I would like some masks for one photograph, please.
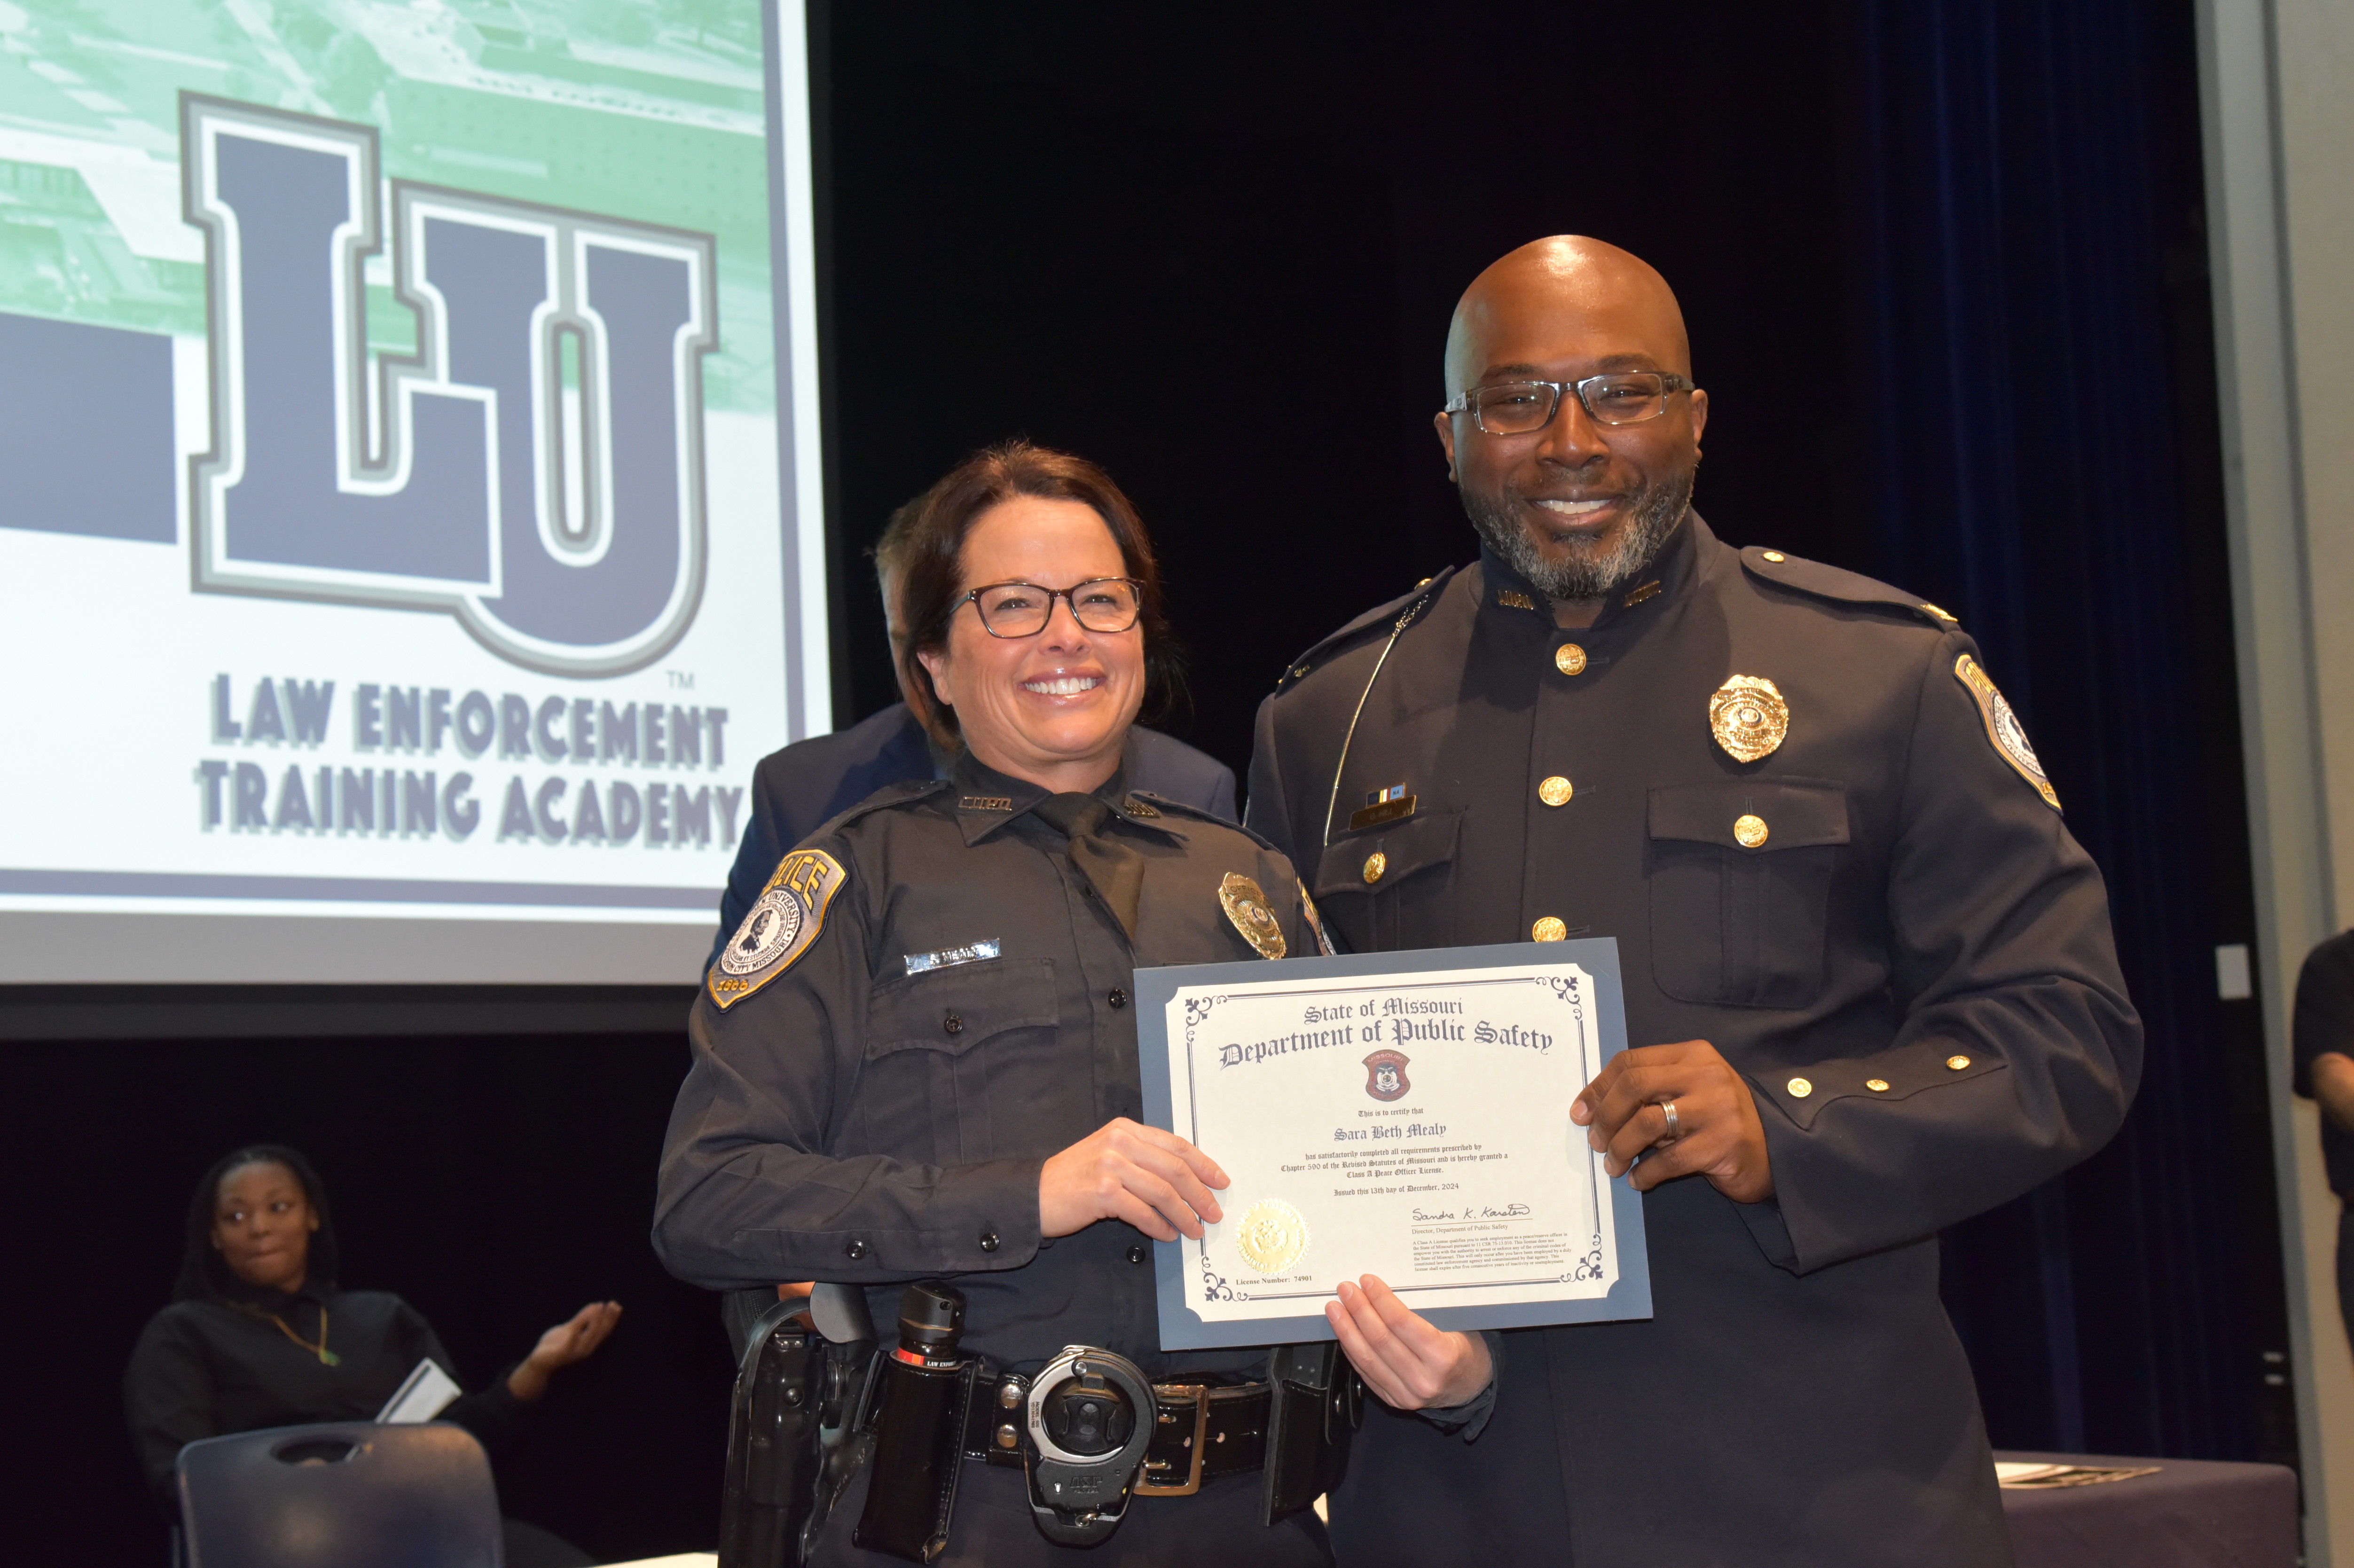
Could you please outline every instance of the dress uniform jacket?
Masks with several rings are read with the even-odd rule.
[[[1064,834],[1032,813],[1048,794],[964,757],[948,779],[907,782],[829,823],[777,869],[806,888],[799,947],[748,990],[715,967],[691,1013],[692,1065],[675,1104],[661,1162],[653,1245],[673,1274],[718,1290],[809,1277],[867,1285],[871,1317],[887,1337],[906,1281],[943,1278],[967,1297],[965,1351],[1028,1372],[1072,1343],[1119,1351],[1155,1380],[1190,1370],[1261,1375],[1265,1351],[1160,1351],[1150,1247],[1140,1231],[1112,1220],[1051,1241],[1040,1236],[1039,1186],[1044,1161],[1117,1118],[1141,1116],[1133,969],[1257,957],[1223,908],[1219,888],[1229,873],[1257,883],[1291,952],[1314,951],[1293,868],[1253,833],[1195,809],[1107,785],[1098,796],[1113,808],[1104,832],[1144,860],[1133,939],[1071,859]],[[1156,1524],[1235,1527],[1252,1562],[1324,1561],[1321,1530],[1310,1514],[1260,1528],[1257,1476],[1235,1476],[1192,1499],[1140,1499],[1097,1562],[1123,1561],[1152,1543]],[[1057,1556],[1018,1503],[1021,1472],[970,1466],[950,1554]],[[810,881],[811,853],[839,869],[830,888]],[[861,1489],[839,1508],[829,1539],[857,1517]]]
[[[709,963],[717,961],[720,944],[738,927],[783,854],[834,817],[890,784],[945,776],[946,768],[910,708],[897,702],[847,728],[792,743],[763,758],[754,771],[751,810],[720,906],[719,925]],[[1140,726],[1129,731],[1122,771],[1131,789],[1202,808],[1229,821],[1236,816],[1235,778],[1228,767],[1182,741]]]
[[[1654,1318],[1507,1334],[1493,1415],[1473,1443],[1412,1418],[1371,1416],[1332,1509],[1336,1553],[1347,1563],[1542,1561],[1585,1564],[1999,1564],[2010,1559],[1970,1370],[1938,1300],[1936,1233],[2067,1169],[2115,1132],[2138,1078],[2141,1032],[2118,973],[2102,878],[2068,831],[2025,739],[1951,617],[1869,578],[1755,548],[1734,551],[1690,514],[1647,577],[1585,630],[1556,629],[1544,599],[1489,555],[1349,627],[1297,662],[1259,714],[1248,820],[1298,863],[1337,943],[1362,951],[1597,935],[1618,941],[1630,1045],[1704,1038],[1748,1081],[1766,1130],[1776,1194],[1744,1206],[1692,1176],[1645,1196]],[[1713,737],[1711,696],[1736,674],[1770,680],[1787,711],[1778,747],[1744,764]],[[1402,785],[1412,814],[1352,829],[1352,817]]]

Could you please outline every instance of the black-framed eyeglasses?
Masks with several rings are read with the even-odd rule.
[[[1116,577],[1086,580],[1062,590],[1018,581],[984,585],[970,591],[960,603],[972,601],[987,633],[1002,639],[1018,639],[1039,635],[1050,621],[1055,599],[1066,600],[1076,623],[1087,630],[1107,634],[1128,631],[1139,622],[1141,608],[1141,583],[1137,579]]]
[[[1529,434],[1544,429],[1555,417],[1563,392],[1572,389],[1587,414],[1596,424],[1617,426],[1638,424],[1663,415],[1669,396],[1695,387],[1691,379],[1672,373],[1636,372],[1599,375],[1571,382],[1518,380],[1472,387],[1456,396],[1442,411],[1450,414],[1471,412],[1480,432],[1493,436]]]

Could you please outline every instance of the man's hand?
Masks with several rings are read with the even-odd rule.
[[[1214,1161],[1178,1135],[1119,1118],[1045,1161],[1040,1181],[1041,1235],[1049,1238],[1071,1234],[1101,1219],[1119,1218],[1159,1241],[1202,1237],[1204,1221],[1218,1223],[1223,1213],[1210,1189],[1226,1187],[1229,1179]]]
[[[618,1302],[606,1301],[588,1304],[568,1320],[546,1331],[530,1355],[509,1374],[508,1388],[517,1399],[526,1402],[536,1400],[545,1393],[549,1378],[556,1371],[587,1359],[602,1344],[618,1324],[622,1309]]]
[[[1633,1167],[1632,1185],[1640,1192],[1684,1174],[1700,1173],[1723,1194],[1738,1202],[1755,1202],[1773,1196],[1775,1189],[1764,1129],[1749,1086],[1710,1043],[1697,1040],[1620,1051],[1572,1103],[1572,1121],[1588,1128],[1590,1148],[1606,1152],[1606,1168],[1614,1178]],[[1673,1102],[1677,1111],[1676,1135],[1670,1139],[1662,1102]],[[1655,1151],[1636,1164],[1647,1148]]]
[[[1361,1285],[1343,1281],[1338,1287],[1339,1300],[1326,1304],[1325,1313],[1351,1362],[1381,1401],[1401,1411],[1458,1407],[1477,1396],[1493,1376],[1487,1342],[1479,1335],[1440,1330],[1412,1310],[1377,1277],[1365,1275]]]
[[[2308,1071],[2314,1097],[2327,1118],[2341,1130],[2354,1132],[2354,1059],[2338,1052],[2325,1052],[2315,1057]]]

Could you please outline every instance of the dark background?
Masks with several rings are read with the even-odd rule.
[[[1713,413],[1697,500],[1717,531],[1894,579],[1959,614],[2034,735],[2078,833],[2111,876],[2126,975],[2151,1026],[2149,1071],[2125,1134],[2079,1171],[1947,1236],[1947,1295],[2000,1446],[2293,1459],[2284,1319],[2255,1004],[2214,1001],[2212,946],[2253,937],[2225,585],[2189,0],[1510,5],[1313,5],[1127,15],[1098,5],[811,5],[839,716],[846,724],[893,699],[862,552],[891,509],[976,445],[1021,433],[1104,461],[1155,528],[1195,679],[1189,737],[1243,770],[1254,707],[1287,660],[1341,622],[1474,550],[1429,431],[1446,316],[1465,282],[1503,249],[1548,232],[1598,234],[1654,260],[1680,291]],[[728,1366],[710,1302],[663,1277],[645,1246],[654,1155],[683,1061],[684,992],[607,998],[448,993],[407,1009],[363,993],[60,993],[0,995],[0,1140],[21,1206],[0,1326],[13,1356],[10,1554],[154,1564],[163,1550],[121,1436],[115,1383],[139,1324],[165,1298],[188,1183],[231,1144],[277,1139],[308,1149],[335,1192],[349,1286],[395,1288],[421,1307],[478,1383],[587,1299],[619,1297],[628,1316],[597,1360],[559,1378],[533,1440],[500,1470],[505,1505],[610,1558],[705,1547],[713,1542]]]

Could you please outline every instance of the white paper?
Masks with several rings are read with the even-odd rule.
[[[431,1421],[463,1393],[461,1386],[429,1358],[420,1361],[375,1418],[380,1424],[420,1424]]]
[[[1173,1127],[1222,1164],[1231,1182],[1218,1196],[1225,1218],[1182,1245],[1190,1306],[1208,1324],[1315,1313],[1341,1281],[1373,1273],[1419,1310],[1605,1298],[1619,1276],[1609,1181],[1567,1107],[1602,1065],[1592,976],[1574,963],[1462,969],[1267,984],[1180,986],[1167,1008]]]

